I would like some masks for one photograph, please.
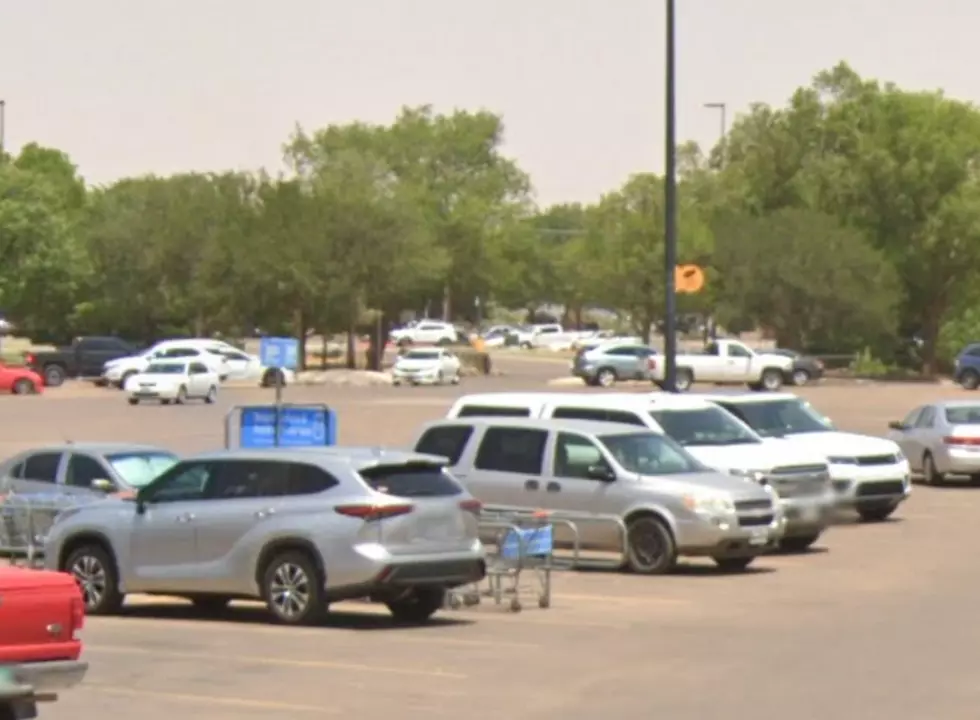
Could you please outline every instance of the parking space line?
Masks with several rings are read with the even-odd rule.
[[[235,655],[225,655],[202,652],[171,651],[116,645],[87,644],[85,648],[86,653],[99,653],[129,655],[143,655],[158,658],[191,659],[233,663],[250,663],[260,665],[301,668],[323,669],[409,676],[415,676],[462,680],[467,679],[468,675],[438,669],[432,670],[390,667],[353,663],[313,660],[301,660],[263,656]]]
[[[104,694],[164,699],[185,702],[250,709],[308,713],[326,715],[332,715],[339,714],[340,710],[333,708],[269,701],[210,695],[202,695],[130,688],[86,682],[80,687],[84,689]]]
[[[595,602],[613,604],[619,604],[635,606],[650,606],[679,607],[693,605],[689,600],[674,598],[602,595],[590,594],[571,594],[561,593],[560,599],[587,602]]]

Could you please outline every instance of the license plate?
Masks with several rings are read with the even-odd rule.
[[[769,537],[768,531],[757,530],[752,533],[749,539],[749,544],[756,546],[767,544]]]
[[[424,539],[431,540],[444,540],[453,537],[455,533],[455,525],[451,521],[442,522],[426,523],[422,528],[420,534]]]

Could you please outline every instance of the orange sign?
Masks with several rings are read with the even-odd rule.
[[[678,265],[675,270],[675,288],[677,293],[688,294],[692,294],[697,293],[702,290],[705,284],[705,275],[703,270],[698,265]]]

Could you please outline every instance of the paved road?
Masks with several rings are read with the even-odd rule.
[[[646,578],[601,572],[562,575],[557,579],[555,607],[513,615],[492,607],[448,614],[432,627],[393,629],[382,611],[363,605],[345,605],[323,628],[291,629],[270,626],[256,607],[241,604],[220,620],[201,619],[179,602],[139,602],[120,618],[90,618],[84,637],[92,672],[86,684],[47,711],[44,717],[86,720],[105,717],[184,718],[317,717],[356,713],[359,717],[572,719],[661,717],[682,720],[722,717],[863,720],[873,716],[904,720],[975,718],[979,692],[973,665],[980,657],[980,631],[974,618],[980,583],[972,553],[980,496],[972,487],[918,488],[894,521],[874,526],[848,524],[832,529],[814,553],[766,558],[753,573],[722,576],[707,563],[690,563],[672,577]],[[68,390],[38,398],[0,398],[4,452],[61,437],[155,442],[187,452],[221,443],[223,416],[234,403],[264,402],[270,394],[256,390],[225,392],[218,406],[128,407],[117,391]],[[404,443],[419,422],[442,415],[458,388],[335,389],[289,389],[289,399],[331,403],[339,412],[341,441],[351,443]],[[919,401],[963,392],[930,386],[815,387],[802,393],[845,429],[879,433]],[[536,387],[562,369],[542,361],[525,361],[502,378],[469,381],[463,390]]]

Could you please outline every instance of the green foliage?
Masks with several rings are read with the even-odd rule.
[[[869,348],[864,348],[855,358],[851,364],[850,369],[854,374],[860,377],[873,378],[883,377],[891,373],[892,369],[882,361],[875,357]]]

